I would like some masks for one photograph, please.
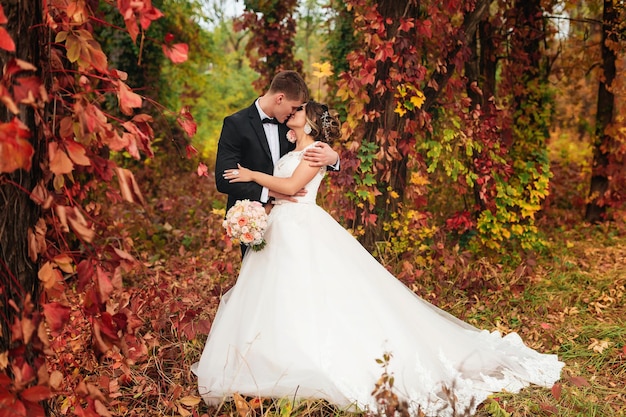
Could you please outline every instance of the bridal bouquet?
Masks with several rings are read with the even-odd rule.
[[[223,226],[226,230],[227,235],[245,245],[256,251],[262,250],[266,243],[263,237],[265,231],[267,227],[267,214],[262,204],[257,201],[251,201],[246,199],[237,201],[234,206],[229,209],[223,222]]]

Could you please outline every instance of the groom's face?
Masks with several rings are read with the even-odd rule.
[[[299,100],[290,100],[285,97],[287,96],[282,96],[275,111],[275,115],[274,116],[279,122],[284,123],[302,106],[303,102]]]

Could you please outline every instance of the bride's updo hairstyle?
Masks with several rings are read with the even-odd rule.
[[[305,109],[307,122],[311,127],[311,131],[310,136],[316,141],[331,143],[341,137],[340,123],[336,116],[329,111],[328,107],[324,104],[319,103],[313,100],[307,102]]]

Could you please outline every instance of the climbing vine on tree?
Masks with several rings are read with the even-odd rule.
[[[503,6],[489,14],[489,2],[423,2],[406,6],[386,1],[371,2],[355,0],[347,3],[348,11],[353,12],[357,46],[348,56],[349,69],[340,75],[338,95],[347,108],[342,171],[335,180],[339,187],[349,186],[343,216],[370,250],[390,251],[402,254],[407,248],[428,247],[436,240],[449,239],[478,250],[485,247],[499,251],[514,248],[530,249],[541,245],[533,219],[547,193],[549,170],[546,157],[546,125],[550,107],[541,44],[549,34],[541,13],[529,14],[525,21],[513,18],[524,4]],[[495,78],[488,75],[471,79],[466,64],[484,54],[482,70],[494,72],[499,67],[508,77],[496,91]],[[535,65],[539,68],[531,83],[527,77],[517,77]],[[524,50],[530,58],[522,60],[509,59]],[[486,22],[498,29],[490,31],[482,23]],[[529,118],[521,113],[537,115]]]
[[[117,165],[110,157],[112,153],[125,152],[137,160],[152,156],[153,116],[147,112],[147,100],[127,82],[127,73],[112,66],[93,33],[97,25],[112,26],[97,8],[97,3],[53,1],[43,3],[44,9],[38,9],[36,0],[0,5],[0,45],[4,67],[0,84],[0,100],[7,110],[0,123],[0,182],[4,195],[16,200],[2,200],[3,224],[13,229],[3,231],[3,236],[18,237],[16,244],[9,246],[2,242],[3,262],[0,266],[4,309],[0,377],[0,404],[13,410],[18,415],[43,416],[45,412],[40,402],[53,396],[50,386],[65,392],[64,407],[76,413],[92,415],[106,413],[106,407],[77,375],[64,375],[65,368],[47,369],[45,356],[54,354],[48,337],[58,335],[76,312],[88,319],[92,336],[92,353],[97,358],[116,350],[129,361],[137,361],[148,352],[144,342],[136,337],[135,330],[140,320],[125,300],[129,297],[122,287],[122,274],[135,266],[130,238],[110,236],[111,228],[100,220],[102,207],[93,196],[105,194],[111,202],[126,201],[141,205],[145,203],[132,172]],[[175,64],[187,60],[187,46],[168,35],[162,40],[151,39],[148,31],[152,22],[164,16],[149,0],[119,1],[113,9],[123,16],[124,26],[115,29],[125,32],[141,51],[146,42],[158,42],[166,56]],[[181,128],[191,137],[196,130],[190,112],[184,108],[174,114]],[[30,31],[41,48],[25,54],[26,46],[17,34]],[[33,220],[6,221],[20,211],[34,213]],[[26,273],[11,260],[25,258],[32,267],[32,273]],[[68,304],[67,292],[80,293],[81,307]],[[117,103],[115,111],[107,110],[103,103]],[[31,21],[15,18],[30,12]]]

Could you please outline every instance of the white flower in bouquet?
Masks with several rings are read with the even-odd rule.
[[[263,249],[266,243],[263,236],[267,226],[267,214],[262,204],[257,201],[251,201],[247,200],[239,200],[229,209],[223,222],[223,226],[226,230],[227,235],[232,238],[256,251]]]

